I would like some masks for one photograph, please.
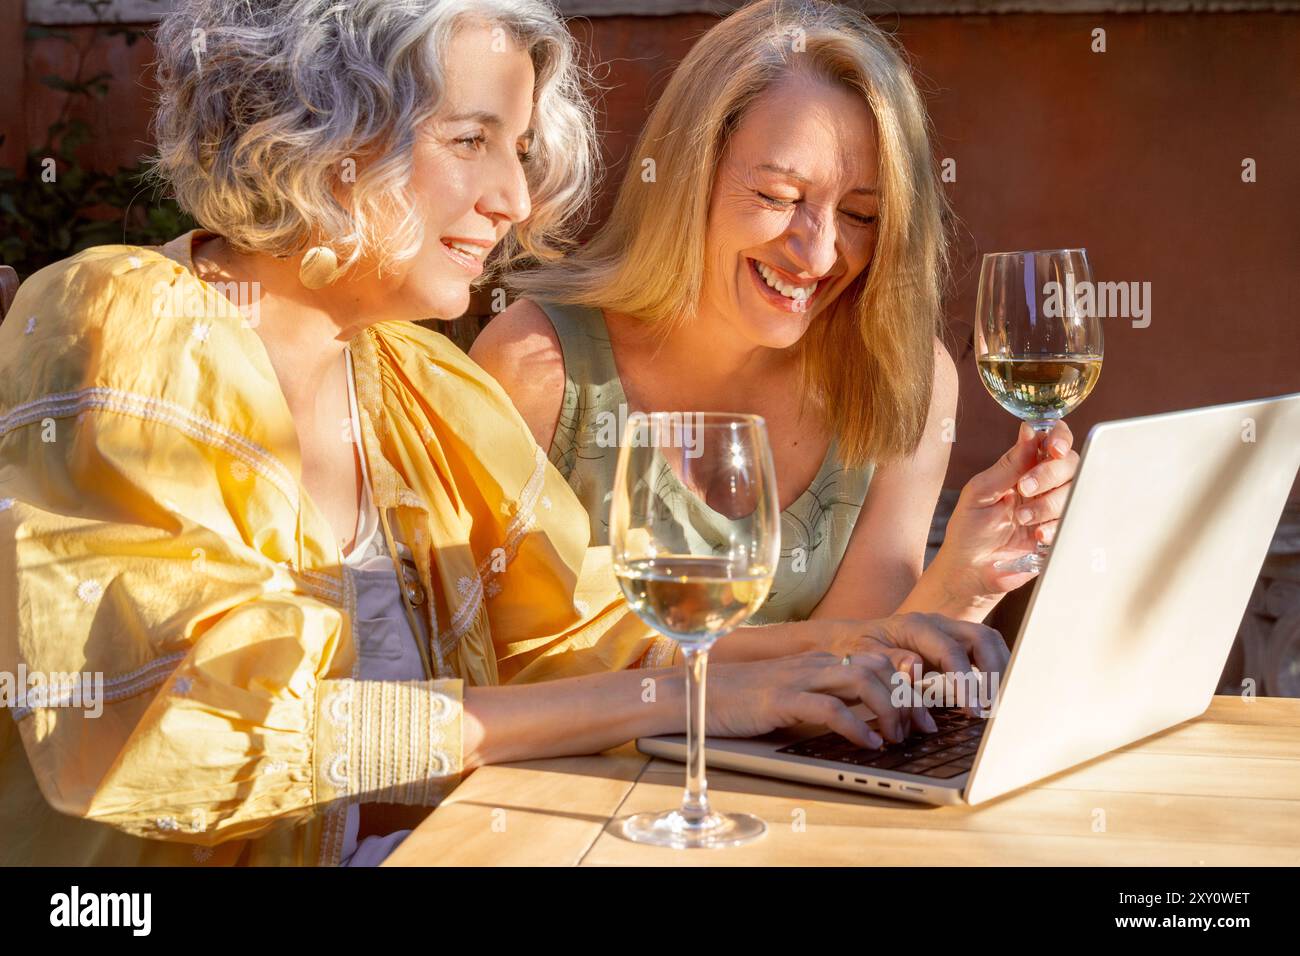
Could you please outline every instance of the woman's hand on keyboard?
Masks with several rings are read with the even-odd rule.
[[[1001,673],[1009,660],[1010,652],[1000,633],[993,628],[936,614],[910,612],[874,621],[832,620],[815,620],[807,623],[818,627],[811,638],[815,649],[838,655],[864,653],[884,654],[898,671],[912,675],[916,666],[952,674],[968,674],[974,667],[985,673]]]
[[[848,665],[840,654],[812,652],[754,662],[710,664],[708,677],[707,734],[746,738],[801,723],[822,724],[863,747],[874,749],[883,745],[882,737],[849,708],[860,701],[878,716],[881,733],[895,743],[914,733],[935,732],[934,719],[921,707],[912,707],[910,689],[905,696],[910,706],[897,706],[895,701],[902,696],[894,666],[886,655],[878,653],[852,653]]]

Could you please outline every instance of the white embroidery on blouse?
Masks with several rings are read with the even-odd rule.
[[[552,510],[553,504],[549,496],[543,496],[540,500],[543,508],[546,510]]]
[[[671,666],[676,649],[676,642],[669,638],[657,636],[652,642],[650,647],[643,657],[641,666],[646,669],[653,669]]]
[[[91,410],[109,411],[174,427],[193,438],[242,460],[252,469],[272,482],[296,508],[298,504],[298,486],[288,469],[266,449],[228,428],[173,402],[111,388],[93,387],[72,392],[53,394],[15,406],[0,417],[0,437],[17,428],[50,417],[73,416]]]
[[[430,718],[440,723],[455,713],[455,706],[448,696],[439,692],[431,692],[429,696]]]
[[[180,827],[175,818],[171,816],[165,816],[154,819],[154,825],[158,830],[169,831],[179,831]]]
[[[194,846],[192,852],[194,860],[199,863],[205,863],[214,855],[214,851],[211,847],[199,846]]]
[[[16,499],[12,497],[6,497],[4,498],[0,498],[0,512],[6,511],[13,507],[16,501]]]
[[[137,256],[132,255],[128,257],[128,265],[133,270],[141,268],[142,264],[142,260]]]
[[[101,699],[107,704],[129,697],[163,683],[188,652],[180,650],[156,659],[132,671],[104,681]],[[71,689],[59,695],[51,696],[47,702],[47,706],[66,706],[71,698]],[[13,709],[12,716],[15,721],[24,719],[32,713],[34,708],[29,706]]]
[[[267,776],[283,772],[287,770],[287,762],[283,760],[277,759],[266,762],[261,771],[262,775]]]
[[[184,676],[177,678],[173,685],[173,689],[174,693],[181,696],[185,696],[192,690],[193,682],[191,678]]]
[[[349,691],[339,690],[332,694],[327,704],[327,714],[332,723],[339,726],[345,725],[350,721],[351,711],[351,696]]]
[[[344,754],[337,754],[331,760],[327,771],[327,775],[331,782],[340,790],[347,792],[349,781],[348,755]]]
[[[206,343],[209,338],[211,330],[211,324],[196,321],[193,326],[191,332],[192,337],[201,342]]]
[[[76,589],[76,593],[79,599],[84,603],[88,605],[94,604],[101,598],[103,590],[101,585],[97,580],[91,579],[80,581]]]

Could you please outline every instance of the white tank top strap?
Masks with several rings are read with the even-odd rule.
[[[349,417],[353,440],[357,449],[362,471],[362,496],[353,546],[344,556],[345,563],[352,566],[360,566],[376,556],[387,556],[387,550],[381,530],[380,515],[372,497],[370,475],[361,434],[359,410],[355,390],[353,361],[350,350],[345,347],[349,404]]]

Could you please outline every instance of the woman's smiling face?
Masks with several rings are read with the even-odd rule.
[[[878,217],[876,128],[871,112],[861,95],[844,85],[795,73],[761,93],[744,115],[721,158],[714,181],[706,237],[706,256],[701,312],[726,323],[730,331],[753,346],[780,349],[792,346],[869,264],[875,247]]]
[[[525,220],[532,210],[523,162],[532,136],[534,71],[530,55],[512,42],[503,42],[500,28],[474,22],[461,28],[450,45],[444,65],[445,89],[440,111],[422,131],[414,150],[410,190],[425,226],[425,241],[418,256],[403,270],[402,295],[413,316],[451,318],[461,315],[469,304],[470,286],[483,270],[485,258],[514,225]]]

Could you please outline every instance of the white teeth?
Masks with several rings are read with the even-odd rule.
[[[477,258],[481,258],[485,255],[486,251],[483,247],[469,245],[453,240],[447,240],[446,244],[452,248]]]
[[[785,282],[772,270],[762,263],[755,261],[756,268],[767,284],[785,297],[798,301],[805,301],[813,294],[817,286],[817,282],[804,286],[797,286]]]

